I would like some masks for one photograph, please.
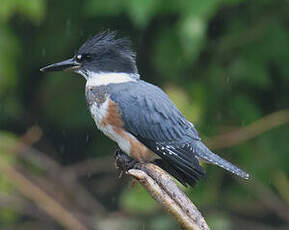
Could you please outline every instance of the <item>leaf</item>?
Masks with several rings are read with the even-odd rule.
[[[265,62],[261,62],[261,60],[254,56],[256,55],[246,55],[237,59],[236,59],[229,69],[230,75],[233,81],[237,81],[233,84],[239,84],[242,82],[253,87],[264,88],[262,89],[269,87],[271,82],[268,73],[267,67]]]
[[[17,56],[19,52],[19,48],[20,48],[17,40],[7,27],[2,26],[1,28],[0,26],[0,51],[1,49],[0,56],[0,99],[3,94],[7,94],[7,89],[10,89],[16,87],[17,81],[17,71],[16,56]]]
[[[125,1],[113,0],[98,1],[96,0],[87,0],[89,1],[85,1],[84,4],[83,10],[85,15],[92,16],[103,16],[114,15],[114,16],[118,15],[124,10],[124,6],[126,5]]]
[[[2,28],[0,25],[0,51],[1,49],[0,56],[0,115],[1,113],[0,119],[0,123],[18,117],[20,110],[20,105],[18,100],[16,96],[16,89],[18,85],[18,80],[17,76],[19,67],[17,61],[18,56],[20,51],[20,47],[18,41],[15,37],[6,26],[3,25]]]
[[[202,48],[205,41],[206,22],[203,18],[192,15],[189,15],[181,20],[178,24],[179,39],[180,39],[183,51],[186,58],[193,62],[198,56]]]
[[[163,75],[166,80],[171,79],[177,78],[180,74],[180,72],[182,68],[185,64],[183,56],[182,51],[181,45],[176,33],[174,33],[174,30],[170,30],[166,29],[167,30],[163,30],[161,35],[159,35],[157,39],[156,38],[154,53],[152,55],[153,60],[152,61],[155,66],[156,70],[162,75]]]
[[[199,121],[202,115],[202,104],[203,94],[201,86],[198,84],[193,85],[195,86],[191,86],[192,90],[191,91],[193,95],[192,100],[184,89],[180,88],[175,85],[169,85],[165,86],[165,90],[169,97],[175,104],[179,110],[183,113],[188,120],[193,121]]]
[[[8,20],[13,14],[18,13],[22,14],[28,17],[31,21],[35,23],[39,23],[43,18],[45,11],[45,1],[43,0],[1,0],[0,9],[0,21],[4,22]]]
[[[28,0],[30,1],[24,0],[17,0],[18,4],[17,6],[17,10],[24,15],[26,15],[31,21],[35,23],[39,23],[43,18],[45,13],[45,1],[43,0]]]
[[[222,0],[201,0],[203,1],[195,0],[190,0],[192,1],[187,1],[186,0],[184,9],[185,13],[186,14],[198,17],[207,18],[208,18],[215,13],[218,9],[218,4],[222,2]]]
[[[156,13],[158,9],[159,3],[158,5],[158,1],[152,0],[135,0],[131,1],[127,0],[126,3],[126,11],[129,16],[130,16],[131,20],[136,26],[138,28],[143,28],[148,25],[151,19]]]

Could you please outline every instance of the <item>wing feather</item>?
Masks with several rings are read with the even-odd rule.
[[[117,103],[126,130],[132,134],[154,152],[166,161],[161,163],[165,170],[172,174],[184,184],[194,185],[197,180],[204,176],[204,172],[193,152],[188,149],[184,148],[184,145],[193,141],[199,141],[200,139],[197,132],[192,123],[186,120],[184,117],[168,97],[160,88],[140,80],[123,84],[110,84],[108,90],[111,100]]]
[[[136,136],[140,136],[146,139],[152,140],[156,142],[164,142],[164,143],[182,140],[186,136],[196,140],[200,140],[197,132],[192,123],[186,120],[180,112],[163,91],[158,87],[140,80],[136,82],[130,82],[123,84],[111,84],[109,87],[110,98],[118,104],[123,121],[127,130]]]

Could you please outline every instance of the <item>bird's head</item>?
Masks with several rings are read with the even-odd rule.
[[[96,74],[105,73],[126,73],[132,75],[138,76],[138,72],[135,61],[135,54],[131,48],[131,42],[126,38],[116,39],[116,32],[103,32],[92,37],[85,42],[79,49],[73,57],[64,61],[49,65],[40,69],[42,72],[51,71],[72,71],[78,73],[82,75],[87,79]]]

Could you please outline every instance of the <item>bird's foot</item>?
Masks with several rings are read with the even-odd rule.
[[[134,168],[134,167],[137,163],[137,161],[130,157],[119,149],[117,149],[114,153],[115,162],[116,168],[120,169],[122,172],[126,172],[130,169]]]

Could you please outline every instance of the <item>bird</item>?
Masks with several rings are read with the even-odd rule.
[[[81,46],[72,58],[41,68],[41,72],[56,71],[71,71],[81,75],[86,79],[85,94],[90,113],[98,129],[117,144],[120,150],[136,161],[141,163],[152,162],[158,165],[174,177],[185,186],[195,186],[197,182],[205,176],[205,172],[200,162],[212,163],[244,179],[249,179],[249,174],[211,151],[205,146],[192,122],[188,121],[162,89],[141,79],[136,63],[136,55],[132,48],[132,42],[127,37],[119,38],[116,31],[105,31],[88,38]]]

